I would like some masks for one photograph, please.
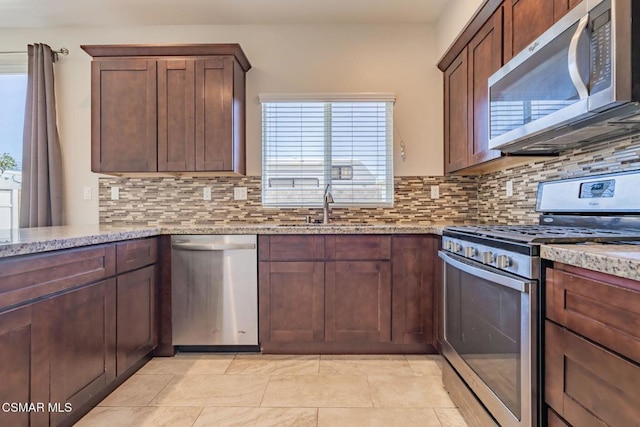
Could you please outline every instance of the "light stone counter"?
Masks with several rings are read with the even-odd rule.
[[[137,226],[119,227],[90,225],[92,226],[63,226],[10,230],[0,230],[0,258],[5,257],[65,249],[160,235],[183,234],[321,234],[441,234],[444,227],[451,224],[360,224],[335,223],[326,225],[320,224],[306,224],[302,222],[296,224],[231,224],[192,226],[171,226],[153,227]]]
[[[93,225],[85,226],[60,226],[31,228],[8,230],[0,230],[0,258],[4,257],[72,248],[146,237],[158,235],[161,229],[157,228],[139,226],[123,227],[113,227]]]
[[[586,244],[565,244],[541,245],[541,257],[545,259],[621,277],[636,280],[640,280],[640,245],[626,244],[607,244],[590,243]]]

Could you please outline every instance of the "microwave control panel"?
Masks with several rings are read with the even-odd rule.
[[[590,29],[591,39],[590,38],[591,51],[590,93],[593,94],[610,87],[612,82],[612,36],[611,9],[607,9],[598,14],[597,9],[593,11],[590,23]]]

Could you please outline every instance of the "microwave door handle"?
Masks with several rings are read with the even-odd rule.
[[[586,99],[589,95],[588,89],[580,74],[577,59],[579,41],[582,34],[585,30],[589,21],[589,16],[587,13],[579,22],[578,27],[571,40],[568,53],[568,65],[570,77],[578,93],[580,99]]]

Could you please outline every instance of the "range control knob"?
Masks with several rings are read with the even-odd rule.
[[[472,258],[476,256],[476,248],[474,247],[466,247],[464,250],[464,256],[468,258]]]
[[[453,245],[453,252],[458,253],[460,253],[461,249],[461,247],[460,243],[456,242],[454,242]]]
[[[449,241],[446,241],[445,248],[446,250],[451,251],[452,251],[453,247],[453,242]]]
[[[506,255],[499,255],[497,258],[496,263],[498,268],[507,268],[511,266],[512,262],[511,258]]]
[[[490,264],[494,262],[494,255],[493,253],[488,251],[489,252],[483,252],[482,255],[482,262],[485,264]]]

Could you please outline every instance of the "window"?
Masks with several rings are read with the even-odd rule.
[[[260,95],[262,106],[262,205],[269,207],[322,207],[325,188],[329,185],[335,204],[342,206],[393,206],[393,110],[394,96],[385,94],[341,95],[270,95]]]
[[[27,54],[0,54],[0,166],[0,212],[0,231],[18,227],[19,217],[19,202],[21,181],[23,133],[27,80]],[[6,238],[1,231],[0,240]]]

